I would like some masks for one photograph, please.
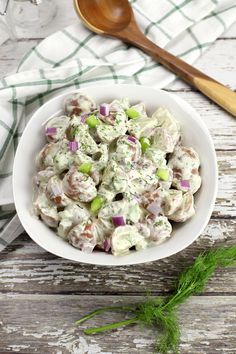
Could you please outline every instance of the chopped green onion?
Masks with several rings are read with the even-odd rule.
[[[83,163],[79,166],[78,170],[83,173],[89,174],[89,172],[90,172],[92,168],[92,164],[90,163]]]
[[[126,113],[129,118],[134,119],[138,118],[140,117],[140,113],[134,109],[132,108],[130,108],[126,110]]]
[[[149,147],[150,149],[151,144],[149,139],[144,137],[141,137],[139,141],[140,141],[141,147],[143,152],[145,152]]]
[[[94,128],[101,123],[100,122],[95,116],[96,115],[90,115],[86,120],[86,122],[89,126],[90,128]]]
[[[159,168],[156,173],[156,176],[160,178],[160,179],[164,181],[168,181],[169,177],[169,171],[167,169]]]
[[[91,204],[90,208],[91,212],[95,213],[102,207],[104,203],[104,199],[100,196],[96,196],[98,197],[95,197],[91,203]]]

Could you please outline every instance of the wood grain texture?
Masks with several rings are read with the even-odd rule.
[[[201,77],[193,75],[193,81],[194,85],[197,89],[211,100],[228,112],[233,116],[236,117],[236,93],[225,86],[209,77],[205,76],[201,76]],[[184,81],[188,82],[188,80]]]
[[[0,296],[0,303],[4,310],[0,315],[0,321],[1,353],[15,352],[27,354],[37,353],[44,354],[113,354],[121,353],[126,354],[145,354],[153,352],[153,345],[158,332],[152,329],[143,329],[136,325],[117,330],[109,333],[92,336],[87,336],[82,333],[84,325],[78,328],[74,323],[79,317],[104,304],[104,296],[65,296],[61,295],[53,296],[46,295],[42,296],[33,295],[29,296],[22,295]],[[220,353],[235,354],[236,350],[235,336],[236,330],[235,314],[236,308],[236,298],[229,296],[217,297],[194,297],[179,309],[179,318],[182,331],[180,354],[187,354],[199,353],[206,354]],[[121,298],[117,296],[111,296],[105,300],[107,305],[120,304],[138,303],[142,298],[135,296],[125,296]],[[88,324],[92,326],[97,326],[114,321],[122,320],[122,314],[107,315],[91,320]]]
[[[199,93],[194,92],[176,91],[175,94],[179,96],[185,100],[196,109],[207,126],[211,134],[216,150],[222,150],[227,151],[236,150],[236,138],[235,140],[236,128],[235,119]]]
[[[23,235],[19,238],[3,252],[1,253],[0,274],[1,281],[0,286],[0,293],[61,294],[102,294],[106,295],[113,294],[144,294],[148,290],[154,293],[161,294],[170,292],[173,288],[179,275],[187,266],[191,265],[197,255],[202,251],[218,245],[230,245],[235,244],[236,226],[236,220],[225,220],[216,219],[211,221],[199,239],[189,247],[180,253],[163,260],[150,263],[124,267],[101,267],[78,263],[59,258],[43,250],[26,236]],[[224,269],[219,269],[210,281],[205,289],[205,293],[210,294],[226,294],[236,295],[236,282],[232,281],[235,277],[236,267]]]

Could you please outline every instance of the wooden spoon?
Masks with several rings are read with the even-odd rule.
[[[127,0],[74,0],[75,9],[87,27],[91,30],[99,34],[114,37],[131,44],[141,49],[180,77],[189,84],[195,87],[205,95],[236,117],[236,93],[229,89],[223,85],[182,60],[159,47],[149,40],[140,30],[135,20],[132,8]]]

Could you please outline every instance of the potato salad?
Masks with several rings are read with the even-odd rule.
[[[60,237],[83,252],[102,251],[118,256],[123,256],[135,251],[160,244],[171,237],[173,222],[184,222],[194,215],[194,195],[201,186],[201,178],[199,172],[200,161],[197,152],[191,147],[182,145],[180,124],[165,107],[159,107],[151,115],[147,114],[145,104],[141,101],[132,106],[127,98],[99,104],[82,92],[77,92],[68,96],[63,104],[63,115],[49,118],[43,127],[46,143],[36,158],[37,173],[34,177],[34,192],[33,209],[35,214]]]

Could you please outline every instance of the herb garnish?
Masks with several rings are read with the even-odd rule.
[[[185,301],[192,295],[200,293],[204,288],[208,280],[215,271],[217,267],[226,267],[236,264],[236,246],[232,246],[227,248],[220,248],[203,253],[198,256],[192,266],[182,273],[180,277],[173,295],[163,298],[152,298],[148,297],[146,300],[139,304],[127,306],[116,306],[106,307],[93,311],[76,322],[76,324],[80,324],[99,314],[110,311],[110,312],[119,311],[128,312],[132,313],[132,317],[123,321],[95,328],[84,329],[84,334],[95,334],[104,331],[115,329],[124,326],[137,323],[143,325],[156,327],[160,331],[161,335],[156,339],[155,350],[162,354],[166,353],[170,350],[178,354],[178,347],[180,340],[180,331],[175,310],[181,304]]]

